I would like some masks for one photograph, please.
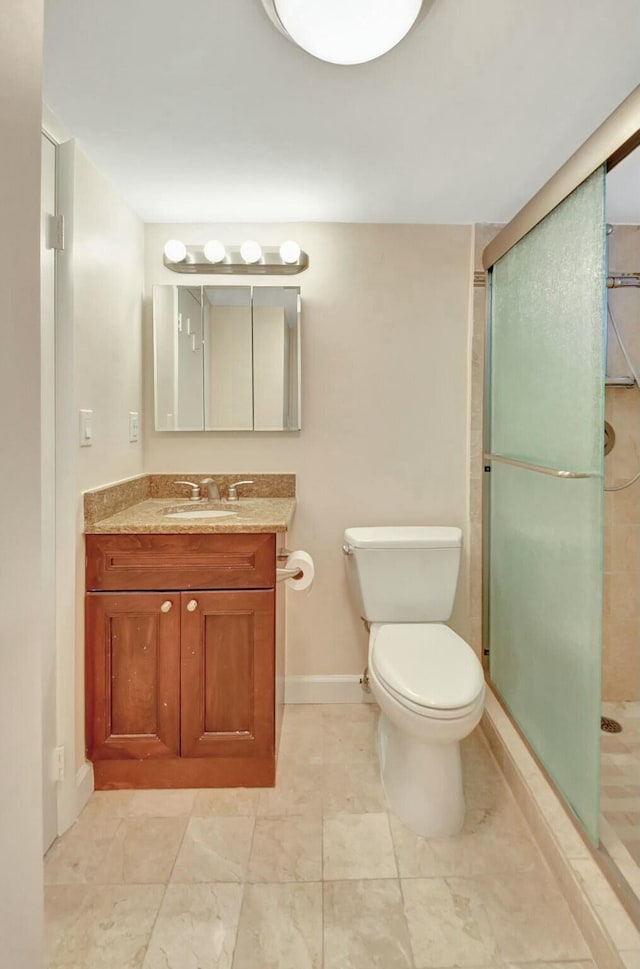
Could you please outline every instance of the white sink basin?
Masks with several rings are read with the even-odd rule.
[[[189,520],[192,519],[211,519],[236,516],[237,512],[222,510],[187,510],[168,513],[165,513],[165,517],[175,519]]]

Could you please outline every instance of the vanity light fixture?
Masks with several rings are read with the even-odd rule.
[[[225,245],[221,240],[210,240],[203,245],[185,245],[181,240],[171,239],[164,246],[163,262],[165,266],[175,272],[197,274],[293,275],[308,269],[309,257],[294,240],[287,240],[278,246],[261,246],[256,240],[246,240],[240,245]]]
[[[345,65],[361,64],[380,57],[397,45],[432,4],[433,0],[303,0],[262,0],[265,11],[276,28],[285,36],[314,57],[334,64]]]
[[[243,242],[240,248],[240,253],[245,263],[250,264],[259,263],[263,255],[261,246],[255,240],[248,240]]]
[[[186,246],[180,240],[172,239],[167,241],[164,247],[164,254],[169,263],[179,263],[183,261],[187,254]]]
[[[225,258],[227,253],[224,244],[218,240],[209,240],[204,247],[204,255],[208,262],[215,264],[222,262]]]

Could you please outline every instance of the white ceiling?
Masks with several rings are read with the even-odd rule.
[[[145,221],[333,221],[458,223],[508,221],[640,81],[640,2],[628,0],[439,0],[403,42],[379,60],[355,67],[337,67],[312,58],[275,31],[257,0],[46,0],[44,100]],[[640,222],[640,197],[632,177],[626,178],[610,178],[610,221]],[[635,186],[635,211],[629,207]]]

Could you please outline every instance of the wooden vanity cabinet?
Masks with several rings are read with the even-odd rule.
[[[88,535],[86,620],[87,756],[94,762],[95,788],[271,786],[275,781],[276,673],[275,534],[215,535]]]

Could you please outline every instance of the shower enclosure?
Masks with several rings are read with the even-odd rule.
[[[612,614],[612,584],[602,581],[612,561],[612,538],[606,531],[615,494],[627,494],[634,486],[605,494],[605,470],[607,487],[627,486],[622,475],[605,469],[605,385],[616,378],[614,394],[638,392],[623,351],[610,352],[607,370],[607,334],[617,332],[607,306],[608,288],[631,289],[635,284],[626,267],[607,264],[606,173],[640,143],[640,87],[525,209],[486,247],[483,264],[489,271],[489,319],[486,352],[484,471],[484,639],[491,684],[593,844],[601,845],[601,741],[603,625]],[[625,513],[632,516],[631,501],[624,497]]]
[[[489,669],[494,686],[594,842],[598,841],[602,627],[604,391],[605,361],[605,261],[604,170],[602,166],[494,265],[491,274],[491,343],[489,354],[491,379],[485,460],[490,482],[485,491],[488,503],[489,551],[488,617]]]

